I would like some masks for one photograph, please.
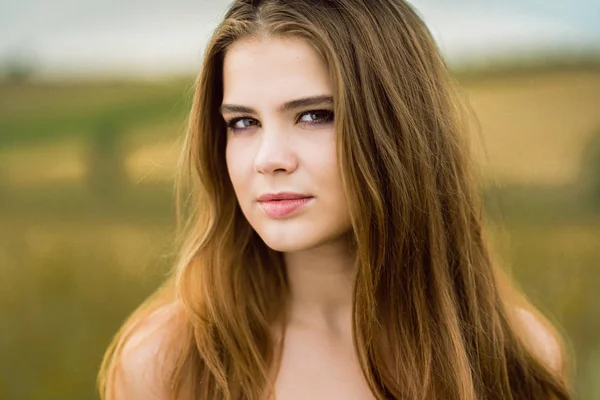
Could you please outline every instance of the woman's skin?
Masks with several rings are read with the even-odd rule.
[[[281,363],[276,382],[276,397],[284,399],[373,399],[362,376],[352,343],[352,300],[353,254],[347,240],[350,224],[336,153],[336,140],[333,121],[333,103],[321,101],[282,111],[281,106],[293,100],[332,95],[332,88],[326,63],[308,43],[300,39],[241,39],[231,46],[225,55],[223,75],[224,89],[222,115],[228,124],[226,158],[230,178],[242,211],[251,225],[269,247],[284,253],[290,288],[288,316]],[[279,192],[294,192],[313,197],[306,205],[284,218],[269,216],[257,200],[260,195]],[[235,111],[234,105],[253,109],[252,113]]]

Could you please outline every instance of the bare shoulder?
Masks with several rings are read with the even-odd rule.
[[[169,351],[169,347],[173,342],[176,332],[178,307],[173,302],[157,309],[136,323],[126,338],[119,356],[116,361],[113,385],[114,400],[162,400],[168,398],[167,381],[169,373],[175,361],[174,355]]]
[[[561,345],[555,334],[550,327],[532,312],[523,308],[517,308],[517,316],[521,323],[522,333],[526,342],[537,357],[543,361],[555,372],[561,373],[563,366],[563,354]]]

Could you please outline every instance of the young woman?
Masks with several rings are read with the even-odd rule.
[[[170,281],[129,319],[108,351],[99,379],[103,399],[470,399],[569,399],[560,337],[533,308],[506,285],[491,258],[483,232],[481,210],[470,168],[466,127],[444,63],[424,23],[406,2],[399,0],[239,0],[234,2],[211,39],[197,84],[181,170],[191,185],[184,203],[190,212],[180,258]]]

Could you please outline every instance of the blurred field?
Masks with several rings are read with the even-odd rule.
[[[189,105],[192,79],[142,83],[2,84],[0,93],[0,399],[95,399],[95,377],[103,352],[122,321],[162,280],[172,261],[173,213],[172,178]],[[565,332],[577,358],[576,383],[580,399],[600,399],[600,297],[597,291],[600,281],[600,149],[596,150],[600,131],[600,70],[570,70],[481,77],[462,76],[466,92],[481,123],[482,139],[474,137],[473,146],[482,167],[489,224],[498,254],[527,294]]]
[[[506,76],[470,84],[467,88],[470,101],[481,122],[484,146],[487,151],[488,160],[484,159],[483,149],[480,141],[474,140],[475,151],[480,155],[487,176],[502,181],[556,185],[572,183],[577,180],[582,167],[581,152],[592,139],[592,135],[600,135],[600,72],[585,71],[551,72],[538,75]]]

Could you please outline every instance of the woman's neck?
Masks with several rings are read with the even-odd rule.
[[[290,297],[288,305],[288,324],[294,325],[307,326],[318,329],[325,329],[330,332],[348,331],[351,327],[354,269],[354,254],[346,238],[338,241],[326,244],[319,247],[298,252],[284,254],[286,268],[290,290]]]

